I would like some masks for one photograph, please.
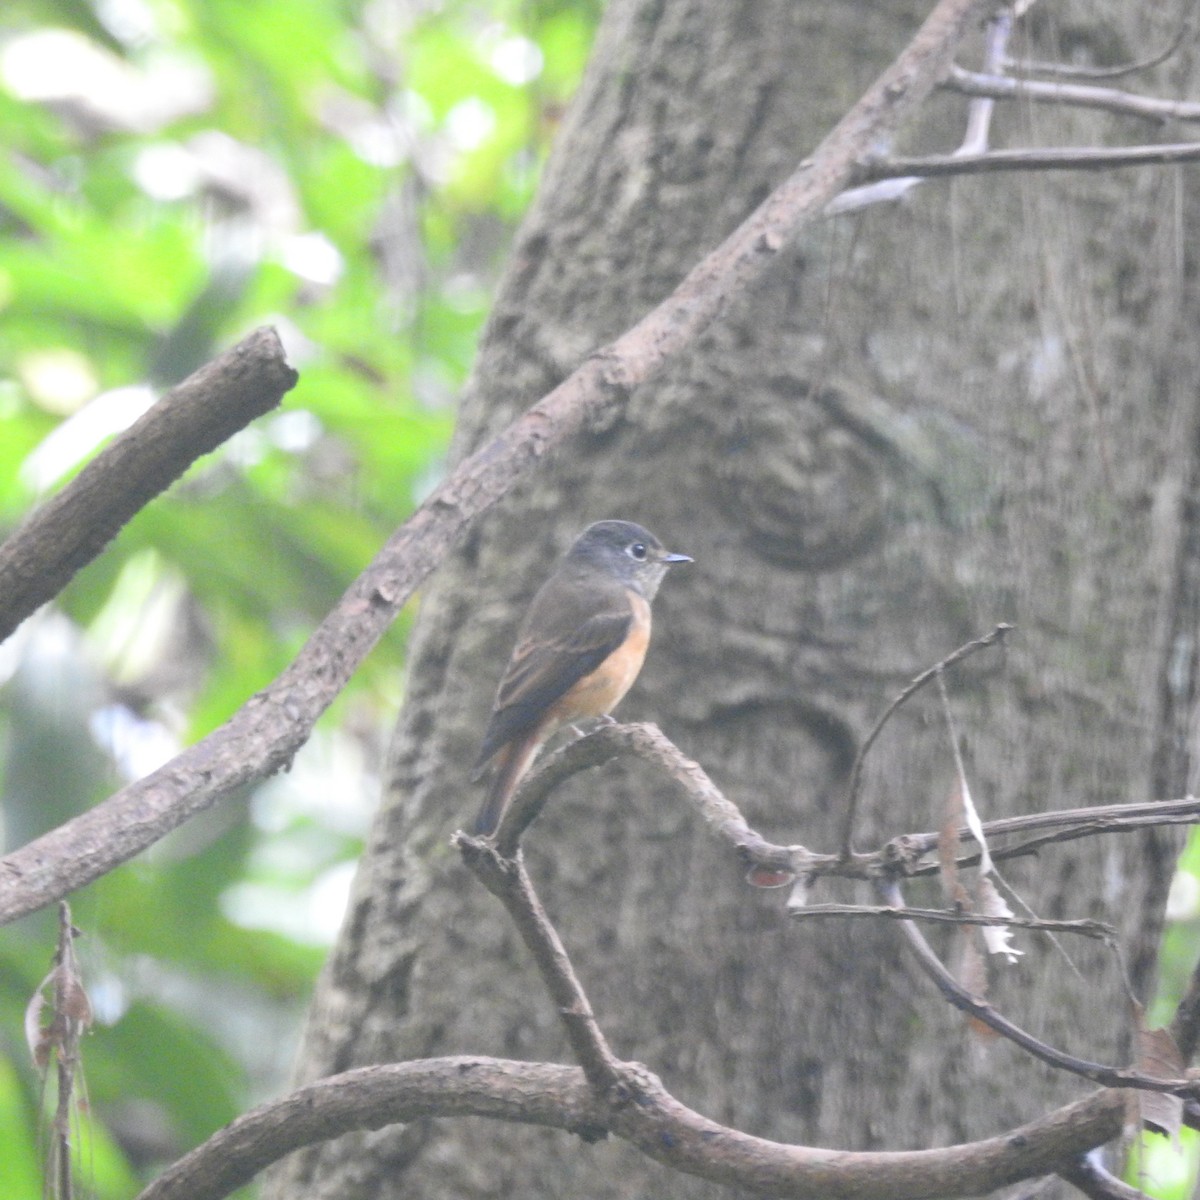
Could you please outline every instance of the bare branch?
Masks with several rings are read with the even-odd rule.
[[[1037,74],[1076,79],[1108,79],[1117,78],[1140,72],[1159,65],[1174,55],[1193,30],[1192,10],[1194,6],[1191,0],[1184,0],[1182,13],[1176,31],[1164,49],[1144,59],[1114,67],[1093,67],[1061,63],[1028,61],[1009,59],[1003,64],[1008,70],[1021,74]]]
[[[622,755],[631,755],[663,772],[675,784],[681,797],[698,811],[714,833],[728,841],[748,865],[813,878],[830,876],[867,881],[897,873],[915,877],[937,872],[936,862],[920,862],[923,856],[936,850],[939,835],[933,831],[898,835],[877,851],[855,853],[849,857],[815,851],[798,844],[783,845],[769,842],[747,824],[739,809],[720,792],[700,766],[685,756],[653,723],[606,726],[549,755],[523,780],[496,835],[496,849],[504,857],[513,855],[521,834],[560,785],[571,776]],[[1027,855],[1044,845],[1108,833],[1128,833],[1167,825],[1200,823],[1200,798],[1190,797],[1178,800],[1064,809],[1003,818],[982,823],[995,861]],[[996,847],[997,838],[1048,829],[1047,834],[1007,847]],[[960,867],[977,866],[979,855],[972,853],[958,857]],[[973,839],[973,833],[965,826],[956,834],[963,843]]]
[[[846,813],[843,826],[842,845],[843,857],[849,858],[853,856],[852,839],[853,828],[861,785],[862,766],[866,756],[895,711],[914,694],[945,670],[980,650],[1000,643],[1013,627],[1001,622],[990,633],[964,644],[933,666],[917,675],[886,708],[861,745],[854,761],[847,790]]]
[[[1192,101],[1176,101],[1144,96],[1109,88],[1086,85],[1035,81],[969,71],[955,66],[941,85],[945,89],[978,98],[1031,100],[1035,102],[1089,108],[1118,115],[1138,117],[1160,123],[1169,121],[1192,122],[1200,121],[1200,103]]]
[[[620,1065],[610,1050],[559,936],[548,919],[519,856],[514,859],[501,857],[487,841],[459,833],[454,840],[466,865],[492,894],[501,901],[534,959],[543,981],[556,1007],[575,1055],[589,1083],[602,1091],[620,1084]]]
[[[1066,920],[989,916],[985,914],[923,908],[861,905],[820,904],[789,908],[789,915],[794,918],[827,917],[873,917],[897,920],[921,920],[936,923],[959,925],[1012,927],[1038,931],[1070,932],[1112,943],[1117,935],[1112,925],[1090,919]]]
[[[1185,1079],[1166,1079],[1148,1075],[1132,1069],[1118,1068],[1082,1059],[1050,1046],[1007,1019],[988,1003],[966,991],[943,964],[912,921],[900,919],[900,927],[920,967],[951,1005],[977,1019],[1039,1060],[1107,1087],[1136,1089],[1182,1096],[1200,1096],[1200,1081]],[[899,888],[894,882],[879,880],[875,885],[884,902],[899,908],[905,907]]]
[[[1177,800],[1077,808],[1033,813],[985,822],[983,827],[991,843],[994,838],[1043,829],[1053,831],[1006,847],[991,846],[992,859],[999,860],[1027,855],[1044,846],[1105,833],[1123,833],[1174,825],[1200,824],[1200,799],[1188,797]],[[936,864],[919,864],[919,857],[936,849],[938,834],[927,833],[901,835],[883,848],[882,856],[885,861],[905,861],[907,875],[924,875],[937,870]],[[975,854],[959,858],[958,866],[973,866],[980,860]],[[966,842],[973,836],[965,827],[958,832],[960,840]]]
[[[1075,147],[1000,150],[974,155],[940,155],[920,157],[879,159],[863,165],[859,178],[863,181],[910,177],[947,177],[1012,171],[1099,170],[1141,166],[1182,164],[1200,160],[1200,143],[1189,142],[1110,149]]]
[[[592,1140],[608,1131],[632,1143],[654,1160],[694,1176],[737,1186],[741,1191],[793,1200],[823,1200],[834,1195],[850,1200],[903,1200],[985,1193],[1017,1181],[1053,1172],[1120,1133],[1125,1104],[1118,1093],[1101,1091],[999,1137],[933,1150],[859,1153],[780,1144],[717,1125],[677,1102],[646,1069],[625,1064],[626,1091],[607,1102],[594,1093],[577,1067],[461,1056],[368,1067],[318,1081],[241,1116],[167,1170],[139,1195],[138,1200],[219,1200],[289,1152],[358,1129],[374,1129],[423,1117],[480,1116],[571,1131]]]
[[[297,373],[286,364],[276,331],[262,327],[166,393],[140,418],[81,470],[79,475],[29,515],[0,548],[0,642],[30,614],[61,591],[77,571],[97,556],[128,520],[181,475],[194,462],[276,405],[297,380]]]
[[[902,177],[849,188],[841,192],[826,206],[825,215],[832,216],[853,213],[877,204],[897,202],[922,183],[922,179],[915,177]],[[954,153],[958,156],[985,152],[988,148],[990,129],[995,101],[987,98],[976,98],[970,104],[963,140]],[[1013,13],[1007,9],[999,9],[990,17],[985,40],[984,69],[993,73],[999,70],[1004,59],[1013,24]]]
[[[493,505],[548,453],[584,430],[619,413],[632,389],[656,375],[718,317],[730,300],[763,275],[800,229],[817,219],[875,145],[921,104],[948,67],[954,51],[988,0],[939,0],[913,40],[806,160],[723,244],[702,260],[666,300],[615,341],[599,351],[507,429],[461,464],[391,539],[333,609],[284,673],[213,733],[146,778],[126,788],[88,812],[0,860],[0,925],[41,907],[100,876],[239,787],[284,767],[310,734],[314,724],[410,596],[448,552],[470,521]]]

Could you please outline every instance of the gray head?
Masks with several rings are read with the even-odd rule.
[[[614,574],[627,586],[639,592],[648,600],[652,601],[670,565],[694,561],[689,556],[668,552],[654,535],[635,523],[616,520],[605,520],[590,525],[575,541],[568,552],[567,559],[597,566]]]

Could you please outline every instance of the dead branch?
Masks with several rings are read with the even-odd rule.
[[[44,906],[114,868],[238,787],[282,769],[307,739],[316,721],[418,586],[448,553],[469,522],[495,503],[546,455],[584,430],[619,415],[632,388],[653,377],[717,318],[729,301],[763,275],[801,228],[820,217],[825,205],[849,182],[857,165],[923,101],[947,69],[955,49],[987,6],[985,0],[939,0],[911,42],[798,169],[720,246],[695,266],[670,296],[622,336],[599,351],[507,429],[460,464],[389,541],[316,630],[292,664],[221,727],[146,778],[127,787],[93,809],[0,860],[0,925]]]
[[[922,971],[952,1006],[980,1021],[1042,1062],[1107,1087],[1136,1089],[1184,1097],[1200,1096],[1200,1081],[1182,1078],[1165,1079],[1127,1068],[1118,1068],[1082,1059],[1050,1046],[1006,1018],[984,1000],[968,992],[944,965],[911,920],[899,920],[900,928]],[[902,909],[905,905],[899,887],[894,881],[876,881],[876,888],[885,903]]]
[[[862,767],[866,756],[891,717],[911,696],[947,669],[982,649],[1001,643],[1013,627],[1001,622],[989,633],[964,644],[933,666],[917,675],[895,698],[883,712],[860,746],[852,767],[845,805],[846,810],[842,839],[842,855],[848,859],[853,857],[852,834],[861,786]]]
[[[955,66],[940,87],[968,96],[998,99],[1012,99],[1088,108],[1122,116],[1131,116],[1162,123],[1169,121],[1192,122],[1200,121],[1200,103],[1192,101],[1177,101],[1149,97],[1100,86],[1036,81],[970,71]]]
[[[687,759],[653,726],[607,726],[559,751],[529,777],[512,801],[510,812],[517,814],[499,831],[515,852],[516,838],[544,803],[549,792],[570,775],[626,752],[658,767],[698,809],[717,834],[728,839],[745,859],[794,873],[806,881],[824,874],[872,880],[889,911],[827,906],[810,910],[818,915],[874,915],[898,921],[922,969],[951,1004],[983,1022],[1042,1061],[1108,1087],[1123,1087],[1188,1097],[1200,1097],[1200,1081],[1178,1078],[1167,1079],[1077,1058],[1044,1043],[965,990],[948,971],[913,923],[913,917],[938,921],[1076,932],[1112,941],[1113,930],[1095,921],[1059,921],[907,910],[894,876],[936,870],[938,864],[916,865],[914,856],[920,845],[932,850],[938,840],[935,833],[896,839],[875,855],[856,854],[849,858],[816,854],[800,846],[773,846],[748,827],[737,808],[715,788],[702,769]],[[1163,808],[1178,808],[1195,821],[1200,803],[1191,799],[1168,805],[1109,806],[1104,810],[1075,810],[1070,814],[1040,814],[985,823],[985,833],[1051,822],[1062,824],[1065,815],[1091,833],[1129,829],[1161,817]],[[528,918],[522,917],[521,929],[561,1009],[590,1022],[592,1014],[573,977],[556,980],[553,967],[543,967],[559,953],[569,972],[569,963],[551,928],[548,935],[533,925],[535,941],[530,941]],[[489,844],[457,834],[457,841],[465,856],[489,853]],[[612,1068],[606,1045],[600,1040],[600,1049],[583,1047],[606,1075]],[[1125,808],[1139,811],[1138,820],[1126,823],[1116,816]],[[485,878],[488,887],[510,906],[511,901]],[[960,840],[974,836],[965,828],[959,831]],[[468,865],[478,872],[480,864],[468,858]],[[1096,811],[1104,812],[1100,821],[1090,819]],[[992,857],[1005,857],[1005,850],[995,850]],[[547,939],[540,948],[535,938]]]
[[[197,459],[210,452],[256,418],[277,406],[299,377],[284,359],[282,347],[274,330],[262,327],[166,393],[140,418],[85,467],[79,475],[29,515],[0,547],[0,642],[30,614],[61,591],[78,570],[96,557],[129,519],[180,476]]]
[[[769,842],[749,826],[737,807],[723,795],[699,765],[688,758],[653,723],[607,725],[547,756],[523,780],[495,837],[496,850],[504,857],[513,856],[521,836],[555,790],[571,776],[626,754],[652,766],[674,785],[681,799],[693,806],[714,833],[728,841],[747,865],[814,879],[825,876],[867,881],[899,874],[914,878],[937,872],[937,862],[921,860],[938,848],[937,832],[902,833],[875,851],[856,852],[849,857],[815,851],[798,844],[785,845]],[[1174,800],[1064,809],[996,819],[982,823],[995,861],[1024,856],[1045,845],[1112,833],[1132,833],[1153,827],[1200,824],[1200,798],[1190,797]],[[1008,847],[995,845],[997,838],[1042,830],[1050,831]],[[958,857],[958,867],[978,865],[978,853]],[[961,842],[973,841],[973,835],[965,825],[956,833]]]
[[[1112,67],[1098,67],[1052,62],[1037,62],[1008,58],[1003,64],[1005,69],[1021,75],[1037,74],[1070,79],[1113,79],[1144,71],[1159,65],[1171,58],[1194,29],[1191,0],[1184,0],[1181,15],[1176,30],[1163,49],[1140,60]]]
[[[1002,172],[1072,170],[1092,171],[1141,166],[1183,164],[1200,160],[1200,143],[1189,142],[1117,148],[1068,147],[997,150],[971,155],[937,155],[907,158],[891,157],[865,163],[856,178],[860,182],[910,177],[936,178]]]
[[[1066,920],[990,916],[986,914],[935,909],[906,907],[897,908],[885,905],[861,905],[819,904],[789,908],[789,915],[796,919],[839,917],[859,918],[868,917],[896,920],[913,920],[956,925],[1005,927],[1047,932],[1069,932],[1111,943],[1116,938],[1116,931],[1111,925],[1090,919]]]
[[[1195,796],[1176,800],[1077,808],[1035,813],[984,822],[983,827],[988,836],[992,859],[997,861],[1030,855],[1045,846],[1105,833],[1127,833],[1173,825],[1192,825],[1200,823],[1200,801]],[[883,860],[903,865],[903,873],[916,877],[938,871],[937,863],[920,863],[919,858],[936,847],[938,835],[934,833],[902,834],[882,849]],[[1039,829],[1052,831],[998,848],[991,843],[993,838]],[[959,857],[957,866],[970,867],[978,864],[981,856],[975,853]],[[963,827],[958,834],[960,841],[970,841],[970,831]]]

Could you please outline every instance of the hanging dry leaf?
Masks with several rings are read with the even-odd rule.
[[[1163,1079],[1182,1079],[1185,1074],[1185,1065],[1174,1039],[1169,1030],[1162,1028],[1147,1030],[1144,1026],[1144,1010],[1137,1004],[1134,1012],[1138,1053],[1135,1067],[1144,1074]],[[1144,1128],[1170,1138],[1176,1148],[1183,1115],[1183,1101],[1180,1096],[1138,1090],[1139,1115]]]
[[[53,978],[53,970],[38,984],[26,1008],[24,1016],[24,1028],[26,1040],[32,1059],[40,1071],[44,1071],[48,1065],[52,1042],[49,1028],[44,1028],[42,1022],[46,1006],[45,991]]]
[[[958,830],[963,821],[963,809],[961,780],[949,790],[943,809],[942,820],[939,830],[938,845],[939,871],[944,897],[948,903],[959,903],[961,889],[958,882],[957,855],[959,845]]]
[[[980,951],[975,927],[959,926],[956,932],[956,945],[953,959],[954,965],[953,974],[961,986],[974,998],[983,1001],[987,996],[989,988],[986,961]],[[976,1018],[967,1016],[968,1031],[982,1039],[993,1040],[998,1036],[992,1028]]]
[[[93,1015],[89,999],[83,985],[72,941],[79,931],[71,924],[69,910],[65,901],[60,903],[60,920],[59,939],[54,956],[54,965],[37,987],[26,1008],[24,1016],[24,1031],[31,1056],[40,1070],[46,1070],[53,1052],[61,1058],[74,1059],[81,1035],[91,1026]]]
[[[981,876],[977,884],[978,909],[981,914],[991,917],[1002,918],[1012,918],[1014,914],[995,886],[991,879],[986,876]],[[1010,964],[1015,964],[1017,960],[1024,952],[1012,946],[1013,929],[1002,926],[982,926],[982,934],[989,953],[995,955],[1003,955]]]

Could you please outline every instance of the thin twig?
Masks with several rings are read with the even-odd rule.
[[[1185,0],[1183,11],[1175,33],[1164,49],[1142,60],[1114,67],[1092,67],[1061,63],[1028,61],[1008,59],[1003,65],[1009,70],[1019,74],[1034,74],[1055,76],[1060,78],[1113,79],[1150,69],[1163,63],[1175,53],[1192,31],[1193,25],[1191,10],[1194,6],[1194,0]]]
[[[818,904],[789,909],[789,916],[795,919],[830,917],[847,917],[854,918],[871,917],[898,920],[908,919],[955,925],[1008,927],[1039,931],[1052,931],[1074,933],[1113,944],[1117,932],[1111,925],[1090,919],[1064,920],[991,916],[978,913],[962,913],[946,910],[908,907],[898,908],[888,905],[860,905]]]
[[[676,788],[678,794],[695,809],[715,834],[731,844],[747,864],[804,876],[836,866],[837,856],[815,854],[801,845],[778,845],[767,841],[746,822],[739,809],[718,789],[701,766],[686,756],[653,723],[609,724],[571,743],[543,759],[521,783],[495,835],[495,850],[503,857],[514,856],[521,835],[544,806],[551,793],[569,777],[622,755],[637,758],[663,774]],[[846,871],[856,878],[867,878],[868,856],[858,856],[859,872]]]
[[[1177,824],[1188,825],[1200,823],[1200,799],[1190,796],[1179,800],[1144,802],[1036,812],[984,822],[983,827],[996,860],[1027,855],[1043,846],[1101,833],[1126,832]],[[911,861],[936,849],[940,835],[933,832],[900,835],[892,849],[884,848],[884,855],[892,860],[901,856]],[[995,848],[995,839],[1045,829],[1054,832],[1007,847]],[[965,842],[973,836],[965,826],[959,832],[959,839]],[[963,861],[961,865],[970,865],[978,859],[974,856]]]
[[[1200,160],[1200,143],[1189,142],[1119,148],[1068,147],[1000,150],[968,156],[940,155],[922,157],[877,159],[862,165],[860,178],[865,181],[902,178],[910,176],[929,178],[984,174],[997,172],[1071,170],[1106,170],[1139,166],[1183,164]]]
[[[983,152],[989,148],[991,123],[996,102],[990,97],[980,97],[973,100],[969,107],[966,130],[962,141],[956,152],[960,155]],[[997,71],[1005,56],[1013,25],[1013,17],[1010,9],[1005,8],[996,12],[988,24],[984,56],[984,70],[990,73]]]
[[[1094,109],[1117,115],[1138,117],[1161,124],[1170,121],[1189,123],[1200,121],[1200,103],[1193,101],[1177,101],[1139,95],[1114,89],[1088,85],[1032,81],[967,70],[955,67],[941,85],[945,89],[973,97],[997,100],[1028,100],[1036,102]]]
[[[1012,901],[1027,914],[1028,918],[1034,921],[1042,920],[1020,894],[1001,874],[996,868],[993,859],[990,873],[991,877],[1007,894]],[[1079,981],[1086,985],[1085,975],[1070,956],[1060,939],[1052,932],[1047,936],[1050,943]],[[1114,930],[1108,944],[1117,956],[1127,995],[1132,1000],[1131,990]]]
[[[846,812],[841,842],[842,858],[849,859],[853,856],[852,835],[861,786],[862,767],[867,754],[895,711],[913,695],[943,671],[981,650],[1001,642],[1014,627],[1006,623],[1000,623],[989,633],[964,644],[933,666],[917,675],[886,708],[859,748],[852,767],[845,805]]]
[[[951,1005],[978,1020],[1040,1061],[1107,1087],[1128,1088],[1188,1097],[1200,1096],[1200,1081],[1187,1079],[1161,1079],[1132,1069],[1115,1067],[1078,1058],[1045,1043],[1000,1014],[992,1005],[966,991],[941,962],[913,921],[901,919],[899,925],[920,967]],[[885,903],[903,909],[904,903],[899,886],[895,881],[877,880],[876,888]]]
[[[844,190],[826,206],[825,215],[831,217],[853,213],[878,204],[897,202],[923,182],[920,177],[902,177],[870,183]],[[963,139],[954,153],[959,156],[987,151],[994,100],[986,97],[971,101]],[[1012,28],[1012,13],[1005,9],[994,14],[988,24],[985,42],[984,67],[989,72],[998,71],[1003,60]]]

